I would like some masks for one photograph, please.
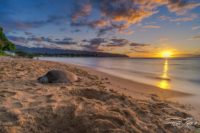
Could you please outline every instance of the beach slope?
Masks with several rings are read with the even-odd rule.
[[[163,91],[157,91],[151,86],[134,83],[134,82],[126,88],[116,84],[123,84],[129,81],[124,80],[123,82],[117,78],[112,77],[99,72],[99,75],[91,70],[70,65],[58,63],[19,58],[0,57],[0,133],[82,133],[152,133],[177,133],[175,132],[188,133],[198,131],[199,126],[192,115],[188,113],[189,107],[176,103],[166,101],[165,98],[161,95]],[[72,72],[77,75],[79,79],[78,81],[66,84],[39,84],[36,79],[50,70],[59,70]],[[173,96],[184,96],[188,94],[168,91],[168,96],[173,93]],[[184,126],[188,121],[194,124],[192,125]],[[181,122],[180,126],[173,124],[177,122]],[[135,91],[131,91],[132,87]],[[128,93],[130,91],[130,96]]]

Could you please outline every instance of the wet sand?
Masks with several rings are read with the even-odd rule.
[[[171,98],[182,97],[186,97],[192,95],[175,91],[162,90],[155,87],[131,81],[116,77],[100,72],[83,67],[52,62],[18,58],[0,57],[0,133],[35,133],[63,133],[103,133],[101,132],[116,133],[134,132],[138,133],[142,132],[155,133],[173,132],[171,133],[180,132],[184,133],[193,132],[199,130],[198,123],[192,126],[185,126],[179,127],[175,126],[170,122],[178,121],[187,122],[188,118],[192,119],[194,121],[199,118],[198,114],[193,113],[194,109],[191,105],[186,105],[167,100]],[[52,69],[67,71],[70,71],[78,76],[79,80],[75,82],[66,84],[39,84],[36,79]]]

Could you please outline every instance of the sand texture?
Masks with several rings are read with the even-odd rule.
[[[181,121],[182,123],[187,122],[189,118],[192,122],[194,117],[186,112],[190,109],[188,107],[176,103],[164,101],[155,94],[148,94],[139,96],[138,92],[135,97],[124,94],[117,88],[110,87],[112,83],[108,78],[100,78],[92,73],[74,66],[58,63],[18,58],[0,57],[0,133],[187,133],[199,131],[199,124],[195,123],[191,126],[174,126],[170,121]],[[37,82],[37,78],[45,74],[49,71],[53,69],[72,72],[78,76],[78,81],[66,84],[41,84]]]

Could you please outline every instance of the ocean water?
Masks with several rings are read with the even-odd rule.
[[[131,80],[139,82],[156,86],[160,88],[161,89],[168,89],[175,90],[183,92],[191,93],[196,95],[196,94],[200,95],[200,58],[196,58],[174,59],[142,59],[120,58],[85,58],[83,57],[79,58],[75,57],[71,58],[64,57],[66,58],[56,57],[42,57],[44,58],[40,58],[40,60],[44,60],[60,62],[73,64],[88,67],[120,77]]]

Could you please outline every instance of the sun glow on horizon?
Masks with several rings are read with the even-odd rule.
[[[162,49],[146,53],[139,53],[133,52],[126,54],[128,56],[132,58],[135,58],[133,57],[138,58],[162,58],[167,59],[171,58],[180,57],[176,55],[180,55],[180,52],[174,49],[172,49],[160,50]]]
[[[161,57],[164,58],[171,58],[173,56],[173,52],[171,51],[165,51],[161,52]]]

